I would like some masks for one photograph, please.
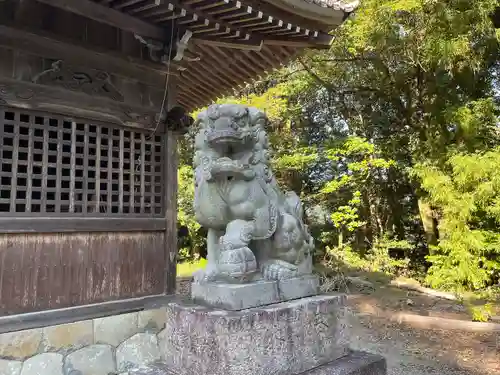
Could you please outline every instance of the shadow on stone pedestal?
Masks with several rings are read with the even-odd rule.
[[[302,374],[321,375],[326,374],[385,375],[385,362],[383,358],[361,353],[351,353],[348,347],[347,317],[345,311],[346,295],[320,295],[238,311],[229,311],[214,307],[199,306],[193,303],[172,303],[167,308],[167,319],[162,350],[165,362],[164,367],[176,375],[295,375]]]
[[[303,373],[300,375],[386,375],[387,371],[386,362],[384,358],[378,355],[361,352],[351,352],[347,355],[337,360]],[[165,364],[161,363],[133,370],[128,373],[130,375],[174,375],[174,373],[168,370]]]

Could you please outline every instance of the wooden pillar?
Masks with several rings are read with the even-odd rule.
[[[178,165],[177,134],[167,130],[164,139],[164,147],[166,154],[164,171],[165,169],[165,212],[166,220],[165,243],[166,268],[165,281],[165,294],[174,294],[176,283],[176,269],[178,248],[177,247],[177,202],[178,180],[177,172],[178,170]],[[174,75],[169,78],[169,85],[167,95],[167,109],[172,108],[176,103],[176,81]]]

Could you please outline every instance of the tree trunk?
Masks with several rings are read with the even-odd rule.
[[[366,223],[364,226],[364,235],[366,240],[372,245],[374,238],[377,234],[376,229],[376,222],[374,218],[372,213],[369,195],[368,191],[363,191],[363,203],[362,208],[364,212],[364,216]]]
[[[397,239],[401,240],[405,239],[405,226],[403,220],[404,213],[403,212],[402,200],[403,194],[401,194],[401,184],[398,180],[398,176],[393,168],[390,168],[388,172],[388,183],[384,193],[385,193],[387,200],[389,215],[391,219],[390,222],[391,226],[387,228]]]
[[[381,218],[379,214],[379,200],[375,192],[371,191],[372,189],[368,192],[368,197],[370,217],[370,221],[372,228],[372,233],[378,238],[383,235],[383,223]]]
[[[428,246],[434,246],[438,244],[438,235],[437,222],[433,215],[433,211],[429,203],[423,198],[418,198],[418,205],[419,211],[427,242]]]

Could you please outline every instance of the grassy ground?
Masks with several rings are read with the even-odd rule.
[[[482,307],[486,302],[475,294],[463,295],[461,303],[466,306],[472,320],[484,320],[477,318],[484,314],[486,322],[490,316],[496,317],[500,316],[500,301],[492,304],[488,304],[488,309],[492,311],[487,311]],[[378,272],[370,272],[357,270],[354,268],[347,267],[341,271],[345,272],[344,276],[352,276],[366,280],[376,287],[380,286],[383,288],[388,286],[392,280],[397,280],[389,275]],[[182,277],[191,277],[195,271],[205,268],[207,263],[206,259],[202,258],[198,260],[180,263],[177,266],[177,276]],[[412,284],[419,285],[418,281],[406,278],[399,277],[398,280],[403,281],[407,284]],[[336,289],[343,291],[342,285],[336,285]],[[317,271],[321,274],[321,267],[317,265]]]
[[[189,262],[185,262],[177,264],[177,276],[182,277],[188,277],[192,276],[194,272],[205,267],[207,262],[206,259],[202,259],[195,261]]]

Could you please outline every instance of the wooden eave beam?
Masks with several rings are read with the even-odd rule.
[[[217,87],[222,86],[226,83],[221,77],[211,70],[207,70],[206,67],[198,63],[191,65],[189,70],[183,71],[181,77],[182,77],[186,74],[190,74],[197,77],[198,80],[200,76],[203,77],[205,83],[213,87]]]
[[[347,0],[337,0],[327,6],[320,5],[318,1],[290,0],[267,0],[265,1],[280,9],[283,13],[296,15],[310,20],[310,21],[328,25],[330,29],[342,23],[345,19],[346,15],[350,13],[356,8],[359,3],[359,0],[352,1],[348,4]]]
[[[253,68],[247,67],[246,74],[238,76],[233,82],[224,82],[221,84],[212,84],[212,100],[226,93],[230,92],[231,88],[241,86],[246,82],[253,80],[266,71],[270,71],[276,68],[282,63],[285,63],[302,50],[291,47],[273,46],[268,46],[264,45],[260,54],[265,51],[269,59],[264,61],[269,65],[256,64],[256,60],[259,56],[249,51],[236,51],[232,59],[236,63],[232,65],[218,66],[221,64],[214,64],[215,61],[219,61],[220,57],[227,61],[228,55],[216,47],[210,49],[210,52],[217,52],[219,55],[212,55],[210,60],[203,60],[209,66],[204,66],[200,61],[192,65],[199,67],[203,71],[210,71],[215,77],[220,78],[219,74],[226,74],[233,69],[241,64],[245,65],[248,58],[248,64]],[[208,101],[193,97],[189,93],[192,83],[188,81],[184,81],[180,86],[179,95],[182,96],[182,101],[191,109],[207,104]],[[214,71],[208,67],[213,66]],[[272,61],[271,56],[275,58]],[[217,70],[221,71],[218,74]]]
[[[257,74],[255,66],[252,68],[248,65],[241,64],[241,58],[251,52],[247,51],[236,51],[233,53],[215,46],[210,49],[214,52],[214,56],[218,56],[219,57],[215,60],[221,62],[229,62],[225,66],[228,71],[233,72],[237,75],[236,85],[240,85],[242,81],[247,81],[245,80],[251,79]]]
[[[200,45],[199,47],[203,53],[203,60],[193,63],[187,71],[182,73],[182,76],[189,75],[186,80],[182,80],[179,89],[179,100],[189,109],[193,109],[201,105],[205,105],[224,94],[228,93],[232,88],[241,86],[246,82],[253,80],[266,71],[270,71],[276,68],[282,63],[286,63],[294,55],[301,50],[293,47],[275,46],[263,46],[261,51],[256,53],[249,51],[235,51],[232,56],[215,46],[210,48]],[[193,95],[193,90],[202,88],[201,84],[199,80],[201,74],[210,84],[211,95],[203,98],[198,95]],[[265,52],[267,59],[260,55]],[[258,61],[260,57],[264,61]],[[209,80],[207,76],[212,75]],[[233,63],[226,63],[231,60]],[[239,68],[244,68],[240,72]]]
[[[144,21],[115,9],[87,0],[35,0],[37,1],[103,23],[146,37],[162,41],[167,39],[167,30],[161,27]],[[195,30],[194,34],[202,34],[192,39],[197,40],[199,44],[245,50],[260,51],[263,42],[258,43],[255,39],[260,39],[254,37],[232,24],[217,20],[208,15],[200,14],[199,16],[214,25],[211,29],[200,31]],[[325,33],[318,33],[322,37],[302,39],[287,38],[283,35],[279,36],[264,36],[264,43],[270,45],[284,45],[298,47],[318,47],[330,45],[331,38],[324,37]],[[219,30],[220,26],[233,32],[240,32],[244,40],[222,40],[208,36],[201,35]],[[168,5],[172,5],[176,8],[186,9],[188,13],[199,14],[199,10],[174,0],[154,0],[154,4],[159,7]],[[257,32],[271,29],[264,33],[270,35],[278,25],[272,25],[264,28],[255,28]],[[298,25],[304,25],[303,20],[298,20],[294,17]],[[235,10],[243,5],[236,2]],[[276,30],[276,32],[286,32],[286,30]],[[231,0],[226,0],[225,3],[231,4]],[[250,26],[242,24],[243,28]],[[186,29],[192,29],[187,24]]]
[[[234,49],[242,50],[255,51],[260,51],[263,45],[263,41],[254,39],[246,40],[239,40],[237,39],[233,40],[229,39],[223,40],[212,37],[196,37],[192,38],[192,42],[199,45],[203,45],[219,47]]]
[[[146,37],[152,38],[157,40],[164,41],[168,39],[164,28],[146,22],[115,9],[87,0],[35,0],[53,7],[59,8],[64,10],[108,25]]]
[[[330,47],[333,37],[327,34],[322,33],[318,33],[318,35],[307,38],[297,36],[293,36],[273,35],[266,36],[263,41],[264,45],[284,46],[298,48],[312,48],[325,49]]]
[[[184,8],[189,13],[194,15],[198,15],[200,19],[205,19],[211,24],[215,24],[220,26],[218,27],[228,28],[232,31],[235,32],[239,31],[242,35],[248,38],[250,37],[250,34],[240,28],[222,21],[215,19],[209,15],[204,14],[203,11],[199,11],[196,9],[185,3],[181,3],[180,1],[176,0],[155,0],[160,4],[158,5],[163,5],[172,4],[177,8]],[[187,29],[191,29],[188,25]]]
[[[104,50],[98,50],[93,47],[87,46],[83,46],[81,42],[77,43],[68,40],[66,41],[38,30],[27,30],[3,24],[0,24],[0,46],[16,50],[21,50],[42,57],[53,59],[60,59],[68,62],[73,65],[79,66],[83,64],[94,69],[101,70],[124,77],[138,80],[154,87],[163,87],[163,78],[167,73],[167,67],[163,65],[130,57],[117,52]],[[175,75],[177,74],[178,65],[171,63],[170,74]]]
[[[236,60],[242,65],[245,66],[247,70],[256,74],[260,70],[266,70],[270,68],[264,61],[262,61],[258,54],[250,51],[242,51]]]
[[[186,81],[186,91],[187,91],[194,95],[194,97],[203,98],[201,99],[205,102],[209,101],[213,99],[213,88],[210,88],[202,82],[200,82],[199,77],[194,77],[189,71],[185,71],[182,76]]]
[[[239,10],[240,12],[244,12],[245,16],[241,16],[236,18],[232,17],[225,20],[233,26],[235,25],[248,30],[255,35],[264,34],[260,31],[269,30],[276,32],[278,31],[297,30],[303,34],[303,36],[308,36],[309,30],[297,25],[292,25],[291,23],[285,22],[281,19],[265,14],[259,9],[253,9],[252,7],[242,3],[238,0],[223,0],[225,5],[232,6],[232,10]]]
[[[299,16],[294,14],[288,13],[277,7],[276,6],[262,0],[244,0],[244,3],[249,5],[275,18],[283,19],[281,20],[292,23],[295,25],[307,28],[314,30],[320,29],[321,30],[327,30],[328,26]]]
[[[214,72],[225,78],[225,81],[227,81],[228,85],[236,86],[243,78],[243,71],[240,71],[237,76],[231,67],[231,63],[232,59],[227,60],[224,56],[219,55],[217,52],[217,47],[208,48],[208,46],[204,46],[200,45],[199,48],[207,59],[203,59],[200,61],[200,65],[204,65],[205,69],[210,69]]]
[[[273,55],[273,54],[269,52],[269,48],[264,45],[263,44],[263,48],[257,53],[258,57],[259,57],[263,60],[270,66],[274,67],[281,62],[279,56]]]

